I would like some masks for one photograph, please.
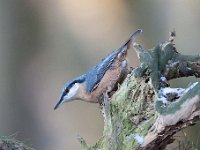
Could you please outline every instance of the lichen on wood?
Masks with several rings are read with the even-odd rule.
[[[144,49],[141,45],[135,44],[133,46],[136,50],[141,65],[134,69],[131,74],[129,74],[123,83],[111,98],[105,96],[102,111],[104,118],[104,129],[102,137],[93,147],[89,147],[84,140],[81,140],[82,149],[87,150],[119,150],[142,149],[140,150],[151,149],[155,150],[165,148],[169,143],[173,142],[173,134],[182,129],[199,120],[200,112],[200,82],[195,83],[185,89],[171,88],[168,81],[175,78],[193,76],[200,77],[200,55],[193,56],[180,54],[176,49],[173,42],[176,33],[172,32],[169,40],[151,49]]]
[[[0,139],[0,150],[34,150],[34,149],[27,146],[22,142],[18,140],[17,140],[12,136],[1,136]]]

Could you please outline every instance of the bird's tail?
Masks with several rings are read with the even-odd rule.
[[[126,46],[127,46],[127,50],[128,49],[132,46],[130,45],[133,44],[138,36],[143,32],[141,31],[143,30],[139,29],[135,32],[131,35],[131,36],[123,46],[123,47]]]

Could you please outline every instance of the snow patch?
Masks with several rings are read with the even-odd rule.
[[[158,100],[161,101],[165,104],[169,102],[167,99],[168,96],[166,95],[171,94],[177,94],[177,97],[181,97],[182,95],[186,93],[191,89],[195,87],[198,83],[199,82],[196,82],[194,83],[189,87],[185,89],[183,88],[169,88],[171,87],[161,88],[158,92],[159,96]]]
[[[165,87],[167,88],[162,88],[158,91],[162,93],[162,95],[165,95],[171,93],[177,93],[178,96],[181,96],[185,90],[186,89],[180,88],[175,88]]]
[[[135,139],[140,145],[143,144],[144,140],[144,136],[137,134],[129,134],[131,135],[127,136],[128,140],[133,139]]]
[[[188,92],[188,91],[196,86],[199,82],[196,82],[194,83],[186,89],[184,93]]]
[[[159,93],[159,97],[158,100],[163,102],[165,104],[169,102],[167,99],[168,96],[167,95],[171,93],[173,93],[177,94],[177,98],[178,97],[182,96],[185,91],[185,89],[181,88],[173,88],[168,87],[164,88],[161,88],[158,93]]]
[[[163,76],[161,76],[160,79],[161,81],[166,82],[168,80]]]

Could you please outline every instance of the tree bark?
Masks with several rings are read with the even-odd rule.
[[[3,136],[1,137],[0,138],[0,150],[34,150],[34,149],[27,146],[23,143],[22,142],[17,140],[12,137],[7,137]]]
[[[128,150],[132,149],[145,150],[149,150],[164,149],[166,146],[174,141],[173,136],[176,132],[193,124],[199,120],[200,112],[200,82],[194,83],[187,88],[170,88],[168,81],[172,79],[191,76],[200,77],[200,55],[193,56],[185,55],[178,53],[173,42],[175,36],[175,32],[172,32],[169,40],[159,45],[152,49],[144,49],[141,45],[135,44],[133,46],[136,50],[140,62],[140,66],[134,69],[127,77],[116,93],[111,98],[105,97],[102,112],[104,116],[104,128],[103,135],[96,145],[91,147],[87,145],[83,138],[79,137],[80,144],[83,150]]]

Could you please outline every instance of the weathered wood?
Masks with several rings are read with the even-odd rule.
[[[1,136],[0,139],[0,150],[34,150],[34,149],[27,146],[22,142],[17,140],[12,136],[7,137],[5,136]]]
[[[175,33],[172,33],[170,39],[152,49],[148,50],[137,44],[134,45],[140,61],[140,66],[134,69],[131,74],[129,74],[117,92],[112,97],[110,101],[109,98],[105,97],[102,111],[104,116],[104,130],[102,138],[97,143],[94,147],[89,147],[81,137],[81,141],[82,149],[87,150],[95,150],[99,149],[104,150],[128,150],[132,149],[149,150],[164,149],[169,144],[173,142],[173,134],[182,129],[185,128],[199,120],[200,112],[200,82],[197,82],[184,89],[180,88],[170,88],[168,81],[175,78],[193,76],[200,77],[200,56],[189,56],[178,53],[173,43]]]

